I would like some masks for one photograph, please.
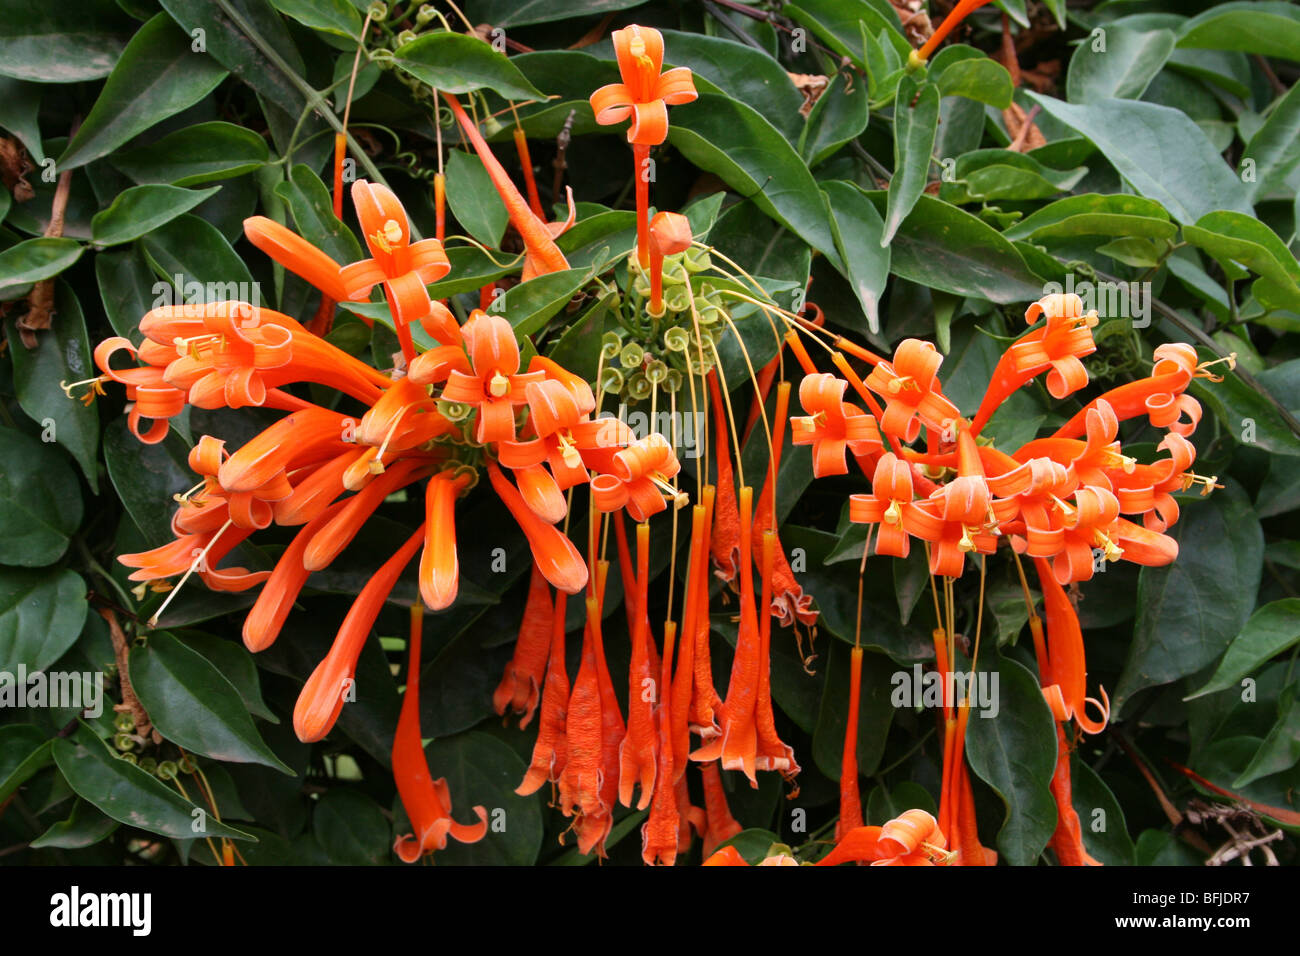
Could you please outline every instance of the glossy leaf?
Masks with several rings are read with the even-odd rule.
[[[58,571],[0,568],[0,671],[14,672],[19,664],[23,664],[29,673],[44,669],[59,659],[76,640],[81,631],[87,612],[86,585],[76,573],[66,569]]]
[[[5,535],[0,540],[0,564],[35,567],[53,564],[65,551],[82,518],[81,494],[76,477],[63,455],[50,445],[8,428],[0,428],[0,526],[5,527]]]
[[[441,93],[462,94],[482,89],[492,90],[506,99],[521,100],[545,100],[545,95],[535,88],[504,55],[482,40],[452,32],[438,32],[425,35],[398,48],[394,54],[394,61],[400,69]]]
[[[93,80],[109,75],[132,34],[133,24],[111,0],[96,0],[75,4],[36,4],[7,0],[0,8],[0,74],[39,83],[72,83]]]
[[[132,682],[153,723],[164,737],[191,751],[220,760],[239,763],[257,763],[292,773],[262,740],[236,689],[212,663],[167,632],[151,632],[146,645],[132,648],[130,660]]]
[[[883,247],[889,244],[902,222],[915,206],[927,184],[939,116],[939,90],[932,84],[920,84],[909,76],[900,84],[895,106],[894,171],[889,183],[883,232],[878,243]]]
[[[81,166],[111,152],[139,133],[195,104],[214,89],[228,75],[218,64],[192,49],[192,39],[166,15],[160,13],[142,27],[127,46],[86,119],[56,163],[61,171]]]
[[[94,243],[101,247],[115,245],[133,240],[187,212],[219,191],[220,187],[192,190],[166,185],[154,184],[134,187],[121,193],[109,207],[96,214],[92,222]]]
[[[1139,99],[1172,52],[1176,41],[1173,31],[1162,29],[1142,31],[1121,25],[1106,28],[1100,50],[1090,37],[1076,47],[1068,68],[1067,97],[1071,103],[1093,103],[1112,98]]]
[[[1229,645],[1214,674],[1206,684],[1183,699],[1190,700],[1238,685],[1241,679],[1260,667],[1273,657],[1286,651],[1300,641],[1300,598],[1288,598],[1272,602],[1256,610]]]
[[[213,121],[189,126],[167,134],[149,145],[120,150],[109,156],[110,163],[139,183],[167,183],[178,186],[191,186],[235,177],[259,168],[269,159],[269,150],[263,138],[247,128],[226,122]]]
[[[1179,544],[1178,559],[1164,568],[1143,568],[1139,580],[1138,609],[1133,642],[1113,698],[1116,712],[1137,690],[1166,683],[1194,673],[1215,660],[1245,625],[1253,607],[1263,560],[1263,536],[1259,522],[1240,488],[1228,478],[1226,490],[1214,493],[1208,500],[1186,505],[1178,523],[1168,532]]]
[[[53,742],[53,758],[72,789],[81,797],[115,820],[133,827],[177,839],[192,839],[197,835],[238,839],[253,839],[249,834],[220,822],[185,799],[154,776],[117,757],[83,724],[73,738],[60,738]]]

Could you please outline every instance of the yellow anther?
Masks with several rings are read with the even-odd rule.
[[[506,396],[510,390],[510,382],[509,378],[497,370],[489,381],[488,388],[489,394],[496,398],[501,398]]]
[[[885,523],[896,526],[901,522],[902,515],[900,502],[892,499],[883,516]]]
[[[972,529],[964,524],[962,527],[962,535],[958,543],[959,550],[963,552],[970,552],[976,550],[976,545],[971,535]]]
[[[1119,547],[1106,535],[1098,530],[1094,532],[1096,542],[1103,548],[1106,560],[1112,562],[1117,561],[1124,554],[1123,549]]]

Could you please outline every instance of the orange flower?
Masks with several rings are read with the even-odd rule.
[[[548,623],[549,652],[546,664],[545,685],[542,694],[538,733],[529,767],[516,792],[522,795],[534,794],[545,782],[560,783],[568,761],[568,743],[566,733],[567,715],[570,690],[565,661],[565,615],[567,595],[561,591],[556,593],[553,607],[546,601],[550,617]],[[505,712],[498,689],[496,700],[499,714]],[[529,709],[520,726],[526,725],[533,713]],[[545,580],[541,579],[541,587],[547,595]],[[541,577],[534,564],[534,579]],[[519,679],[516,674],[516,695]],[[521,629],[520,642],[525,638]],[[525,627],[530,623],[526,616]],[[533,596],[530,589],[530,603]],[[530,702],[536,699],[530,695]]]
[[[446,345],[458,342],[455,320],[444,306],[436,308],[425,287],[447,275],[451,266],[438,239],[426,239],[411,244],[409,219],[399,200],[386,186],[370,183],[363,179],[353,183],[351,194],[371,257],[343,267],[340,273],[348,301],[366,300],[375,284],[383,283],[400,342],[408,363],[415,355],[408,325],[433,317],[429,332]]]
[[[690,224],[686,217],[676,213],[661,211],[651,220],[649,228],[649,241],[651,257],[650,275],[651,283],[651,299],[648,309],[652,315],[662,316],[664,312],[662,295],[663,273],[663,260],[667,256],[683,252],[691,247],[693,240]]]
[[[522,278],[526,281],[535,276],[568,269],[568,262],[553,240],[568,224],[548,224],[535,214],[508,176],[473,122],[465,112],[455,97],[444,93],[444,98],[468,139],[475,149],[506,208],[511,222],[524,242],[527,255]],[[573,214],[572,197],[570,193],[570,221]]]
[[[958,417],[958,410],[942,393],[936,373],[943,359],[933,344],[917,339],[905,339],[898,347],[892,362],[881,361],[871,371],[865,381],[866,386],[886,400],[886,408],[879,425],[881,430],[910,443],[918,436],[921,424],[940,432],[945,425]]]
[[[947,840],[933,816],[925,811],[913,808],[882,826],[864,826],[851,829],[841,837],[833,850],[815,865],[832,866],[847,862],[867,862],[874,866],[927,866],[947,860]]]
[[[335,302],[343,301],[349,297],[343,280],[340,276],[340,265],[323,251],[281,224],[264,216],[255,216],[244,220],[244,233],[251,243],[276,262],[309,283]]]
[[[632,117],[627,137],[629,143],[650,146],[664,143],[668,131],[667,106],[688,103],[699,97],[689,68],[678,68],[662,73],[664,46],[662,34],[653,28],[632,25],[613,32],[612,37],[622,82],[601,87],[589,99],[598,124],[611,125]]]
[[[634,787],[639,784],[641,791],[637,809],[646,809],[654,796],[657,771],[658,748],[653,719],[653,706],[659,697],[659,674],[652,672],[648,613],[649,553],[649,525],[643,522],[636,527],[636,571],[634,585],[629,575],[624,577],[625,589],[635,591],[635,605],[629,602],[629,614],[633,615],[631,660],[629,666],[629,695],[627,733],[620,747],[619,800],[625,806],[631,806]],[[614,515],[614,522],[622,522],[622,515]]]
[[[552,643],[553,617],[553,605],[547,581],[534,561],[531,568],[528,594],[512,658],[507,664],[501,681],[493,695],[494,709],[498,715],[504,715],[508,706],[513,713],[523,715],[519,725],[522,730],[532,719],[538,705]],[[563,642],[563,629],[559,638]]]
[[[300,740],[307,743],[318,741],[327,735],[334,725],[353,686],[357,660],[378,615],[401,574],[423,542],[424,530],[422,525],[395,554],[379,568],[362,589],[345,618],[327,655],[317,666],[305,684],[296,703],[293,718],[295,732]]]
[[[924,63],[948,34],[972,12],[992,1],[990,0],[961,0],[952,9],[939,26],[922,47],[909,57],[909,68],[914,64]]]
[[[845,453],[849,449],[856,455],[865,455],[882,449],[882,443],[874,417],[842,399],[849,383],[828,373],[819,373],[803,377],[799,391],[801,405],[809,415],[790,419],[793,445],[812,445],[813,477],[849,473]]]
[[[527,538],[535,561],[551,585],[570,594],[575,594],[586,586],[588,579],[588,569],[573,543],[559,530],[536,516],[494,462],[488,462],[487,469],[491,483]]]
[[[487,833],[487,810],[480,805],[473,808],[480,821],[472,826],[452,821],[450,792],[445,778],[432,780],[421,739],[419,716],[419,692],[422,610],[417,604],[411,610],[411,631],[406,689],[394,739],[392,754],[393,771],[400,798],[416,832],[397,837],[393,849],[404,862],[411,863],[446,846],[448,835],[463,843],[476,843]]]
[[[545,380],[542,372],[519,373],[520,359],[518,343],[513,329],[505,317],[476,310],[463,328],[474,372],[466,373],[454,368],[449,372],[442,396],[444,400],[472,405],[479,411],[475,440],[481,443],[508,441],[515,439],[514,408],[526,402],[525,388],[528,384]]]

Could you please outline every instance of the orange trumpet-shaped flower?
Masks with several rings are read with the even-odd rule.
[[[659,678],[658,735],[657,771],[651,811],[643,827],[642,859],[645,863],[671,866],[675,863],[681,840],[681,809],[678,796],[685,789],[674,782],[673,703],[671,690],[672,682],[672,661],[676,635],[676,623],[668,620],[664,628],[664,647]]]
[[[909,67],[912,62],[924,63],[948,34],[957,26],[973,11],[992,1],[990,0],[961,0],[952,9],[924,45],[909,58]]]
[[[399,335],[409,337],[409,325],[428,316],[433,308],[426,286],[446,276],[451,268],[441,242],[434,238],[411,243],[409,219],[399,200],[386,186],[370,183],[363,179],[353,183],[351,194],[371,258],[342,267],[340,276],[349,300],[360,301],[368,297],[374,285],[383,283]],[[453,318],[450,328],[443,328],[434,336],[445,344],[455,344],[455,323]]]
[[[566,725],[567,760],[559,783],[561,808],[565,815],[578,817],[574,824],[580,852],[605,856],[604,845],[613,823],[612,810],[618,787],[618,751],[624,735],[624,729],[604,655],[599,606],[596,598],[589,595],[581,665],[568,702]]]
[[[1039,316],[1047,316],[1044,327],[1025,333],[1006,350],[998,362],[972,424],[972,430],[977,434],[992,415],[1015,391],[1044,371],[1048,371],[1047,386],[1053,397],[1064,398],[1086,385],[1088,378],[1080,358],[1096,351],[1091,329],[1098,323],[1095,309],[1084,315],[1080,296],[1070,293],[1049,295],[1030,305],[1025,314],[1026,321],[1033,324]]]
[[[760,642],[758,660],[758,691],[755,707],[755,721],[757,736],[756,769],[777,771],[789,781],[801,771],[792,748],[780,740],[776,730],[770,684],[770,651],[771,641],[773,566],[775,546],[775,531],[766,530],[760,533],[761,572],[762,582],[759,610],[759,622]]]
[[[910,547],[910,536],[904,525],[904,517],[913,507],[912,473],[909,465],[890,452],[881,456],[877,462],[872,480],[873,494],[850,494],[850,520],[857,523],[877,523],[875,554],[907,558]]]
[[[523,715],[519,725],[522,730],[531,721],[538,705],[551,651],[553,622],[553,604],[546,579],[534,561],[531,567],[529,590],[513,655],[493,696],[494,709],[498,715],[504,715],[508,706],[513,713]]]
[[[945,425],[958,417],[958,409],[942,394],[937,372],[943,358],[932,343],[916,339],[906,339],[898,346],[892,362],[881,361],[871,371],[865,381],[866,386],[886,400],[885,412],[878,424],[881,430],[910,443],[918,436],[922,424],[941,432]]]
[[[529,767],[516,792],[523,796],[534,793],[546,782],[559,783],[566,769],[568,758],[568,743],[566,732],[568,705],[571,690],[565,664],[565,615],[567,595],[559,590],[552,605],[547,599],[549,645],[544,688],[542,694],[538,733]],[[532,713],[529,709],[520,726],[526,725]],[[541,579],[541,588],[549,598],[545,580]],[[504,705],[498,703],[498,713],[504,713]],[[520,641],[525,638],[521,629]],[[496,700],[500,701],[500,688]],[[535,570],[535,578],[541,578]],[[525,627],[530,623],[526,617]]]
[[[1154,349],[1155,364],[1150,376],[1109,390],[1074,416],[1053,435],[1059,438],[1077,438],[1085,434],[1088,412],[1101,401],[1106,401],[1121,422],[1145,414],[1153,426],[1168,429],[1185,437],[1192,435],[1201,416],[1201,408],[1196,399],[1184,393],[1193,378],[1211,376],[1200,366],[1195,347],[1184,343],[1166,343]]]
[[[631,25],[623,29],[614,31],[612,37],[622,82],[601,87],[589,98],[597,121],[602,125],[616,124],[630,117],[632,121],[628,131],[628,143],[651,146],[663,143],[668,133],[667,105],[687,104],[698,97],[689,68],[676,68],[662,73],[664,46],[662,34],[654,28]]]
[[[397,838],[393,849],[404,862],[411,863],[430,853],[445,848],[449,836],[463,843],[476,843],[487,833],[487,811],[482,805],[472,808],[480,821],[473,825],[458,824],[451,817],[452,804],[446,778],[432,779],[421,739],[419,720],[419,680],[423,609],[416,605],[411,608],[411,630],[407,682],[392,751],[392,766],[400,798],[415,831]]]
[[[328,254],[278,222],[262,216],[254,216],[244,220],[244,233],[251,243],[276,262],[309,283],[335,302],[348,299],[347,289],[340,275],[340,266]]]
[[[698,96],[690,69],[678,68],[661,74],[663,58],[663,38],[657,29],[632,25],[611,34],[623,82],[602,87],[591,95],[590,102],[597,122],[608,126],[632,118],[626,138],[633,146],[638,239],[637,259],[643,269],[650,267],[650,243],[648,214],[649,152],[651,147],[663,143],[668,135],[667,104],[677,105],[694,101]]]
[[[559,529],[537,517],[523,500],[519,492],[504,475],[495,463],[489,462],[486,469],[495,490],[525,534],[538,567],[551,585],[570,594],[576,594],[586,586],[588,579],[588,569],[576,547]]]
[[[307,680],[296,703],[293,718],[295,733],[305,743],[315,742],[326,736],[332,728],[352,687],[358,657],[379,613],[401,574],[423,542],[424,530],[422,526],[400,549],[379,568],[362,589],[345,618],[329,651]]]
[[[866,455],[883,449],[875,418],[843,399],[848,382],[828,373],[819,373],[803,377],[799,388],[800,404],[809,415],[790,419],[793,445],[812,445],[813,477],[849,473],[845,453],[849,449],[856,455]]]
[[[706,857],[711,857],[718,845],[742,832],[743,828],[730,812],[717,761],[708,761],[700,765],[705,797],[706,828],[703,838],[703,851]]]
[[[710,391],[710,403],[713,410],[715,451],[714,460],[717,473],[711,542],[711,551],[716,568],[715,573],[725,582],[734,582],[740,567],[741,550],[739,537],[740,523],[733,473],[727,413],[721,392],[716,369],[711,369],[707,375]]]
[[[1056,725],[1058,750],[1057,763],[1050,785],[1050,789],[1057,806],[1057,824],[1049,843],[1062,866],[1098,866],[1103,865],[1088,853],[1084,845],[1080,819],[1073,805],[1070,767],[1072,750],[1063,721]]]
[[[444,98],[468,140],[474,147],[507,210],[510,221],[524,242],[527,256],[522,277],[525,281],[535,276],[568,269],[568,263],[553,238],[566,227],[562,225],[558,230],[544,222],[532,211],[495,156],[475,125],[454,96],[444,93]]]
[[[1086,669],[1083,637],[1076,612],[1059,579],[1044,559],[1034,559],[1043,594],[1047,627],[1045,643],[1035,634],[1035,648],[1038,653],[1041,685],[1058,721],[1074,719],[1086,733],[1095,734],[1104,730],[1108,717],[1108,700],[1103,689],[1101,702],[1086,696]],[[1094,704],[1101,713],[1101,720],[1095,721],[1085,713],[1088,702]],[[1034,625],[1038,619],[1032,618],[1030,630],[1037,630]]]
[[[631,806],[634,787],[640,784],[641,794],[637,809],[645,809],[654,797],[659,743],[656,739],[653,715],[654,704],[664,696],[659,693],[659,675],[651,672],[649,621],[647,610],[649,573],[649,525],[643,522],[636,527],[636,548],[635,605],[629,604],[629,614],[633,616],[631,660],[629,666],[629,695],[627,733],[620,748],[619,801],[625,806]],[[615,515],[613,521],[622,522],[622,515]]]
[[[1186,489],[1193,477],[1185,473],[1196,458],[1196,450],[1190,442],[1175,432],[1169,432],[1158,446],[1158,450],[1169,452],[1170,456],[1151,465],[1138,465],[1126,474],[1114,476],[1115,490],[1123,513],[1141,515],[1146,529],[1161,533],[1178,521],[1180,510],[1171,493]]]
[[[861,678],[863,649],[856,645],[851,652],[850,693],[839,785],[840,789],[840,815],[836,825],[836,840],[841,840],[849,831],[864,826],[859,788],[857,754],[857,736],[860,708]]]
[[[540,383],[545,379],[542,372],[519,373],[520,359],[518,343],[513,329],[505,317],[476,310],[462,329],[468,345],[473,373],[466,373],[454,368],[449,372],[442,396],[444,400],[472,405],[479,411],[475,439],[482,444],[515,439],[514,412],[516,407],[526,402],[526,386],[531,383]]]
[[[815,865],[832,866],[847,862],[867,862],[873,865],[932,866],[936,860],[947,861],[947,840],[934,817],[925,810],[909,810],[882,826],[862,826],[847,831],[838,841],[834,849]]]
[[[756,715],[760,691],[762,638],[755,613],[752,552],[752,489],[747,486],[740,489],[739,499],[741,552],[740,585],[740,617],[735,655],[721,719],[722,734],[691,754],[691,760],[703,762],[721,759],[722,769],[743,771],[754,788],[759,787],[755,773],[758,768],[759,741]]]
[[[419,585],[422,598],[432,610],[443,610],[454,602],[458,592],[459,570],[455,532],[455,501],[462,490],[469,484],[470,474],[445,471],[432,477],[427,485],[426,498],[425,536],[419,571]]]
[[[664,310],[662,295],[663,275],[663,262],[665,257],[683,252],[691,247],[693,240],[689,220],[681,214],[661,210],[651,221],[649,227],[651,297],[649,310],[652,315],[662,315]]]

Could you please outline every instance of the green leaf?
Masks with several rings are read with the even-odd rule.
[[[513,287],[495,300],[489,308],[488,312],[505,315],[521,339],[541,330],[548,320],[563,309],[591,275],[589,270],[579,268],[541,275]]]
[[[958,158],[952,169],[956,183],[945,183],[940,194],[943,199],[957,203],[1005,199],[1024,200],[1049,198],[1064,190],[1072,189],[1087,173],[1086,167],[1064,170],[1053,169],[1044,165],[1033,157],[1004,149],[983,149],[967,153]]]
[[[931,70],[940,94],[944,96],[956,95],[1004,109],[1011,105],[1014,88],[1010,74],[1005,67],[984,55],[969,56],[944,66],[940,62],[940,57],[946,50],[932,60]]]
[[[799,139],[799,150],[811,169],[839,150],[842,146],[855,139],[866,129],[869,119],[868,94],[860,84],[850,85],[841,74],[836,74],[813,106]]]
[[[475,18],[475,22],[484,22],[503,27],[514,27],[544,23],[576,17],[594,17],[631,8],[640,5],[645,0],[478,0],[471,6],[467,7]]]
[[[106,427],[104,437],[104,458],[109,478],[129,516],[133,519],[148,546],[157,546],[174,539],[170,524],[172,509],[162,505],[172,501],[172,496],[183,492],[194,483],[195,477],[187,462],[189,449],[178,434],[171,431],[162,442],[150,445],[139,442],[128,430],[125,417],[120,417]]]
[[[177,26],[167,15],[160,13],[141,27],[127,46],[86,119],[56,163],[61,172],[86,164],[113,151],[137,134],[199,102],[224,79],[228,73],[206,56],[193,51],[191,37]]]
[[[55,823],[28,845],[33,848],[46,848],[80,849],[91,846],[106,838],[118,827],[119,823],[98,810],[95,806],[79,798],[75,802],[68,818]]]
[[[32,3],[21,0],[5,0],[0,5],[0,74],[39,83],[72,83],[98,79],[109,74],[136,26],[111,0],[89,0],[79,3]]]
[[[448,152],[446,169],[447,187],[447,200],[453,214],[468,233],[483,244],[492,247],[499,246],[509,219],[508,211],[492,184],[491,178],[477,155],[454,149]]]
[[[1296,191],[1286,186],[1286,181],[1300,163],[1300,94],[1295,85],[1272,106],[1264,123],[1250,138],[1243,154],[1243,177],[1248,162],[1253,164],[1251,183],[1255,200],[1275,192],[1285,195]]]
[[[12,794],[38,771],[52,762],[50,741],[45,733],[35,726],[26,724],[8,724],[0,727],[0,803],[6,803]]]
[[[315,834],[332,865],[366,866],[385,865],[393,860],[390,826],[381,807],[368,797],[356,791],[331,789],[321,797],[314,810],[313,818]]]
[[[845,641],[832,641],[826,661],[820,667],[827,669],[813,741],[812,754],[817,768],[831,780],[839,781],[846,732],[853,650]],[[898,666],[882,653],[864,653],[856,751],[859,775],[873,777],[884,754],[889,731],[896,709],[891,700],[891,675],[898,671]]]
[[[883,247],[889,244],[902,222],[915,206],[927,184],[939,117],[939,92],[936,86],[908,76],[900,83],[894,111],[894,171],[889,183],[883,233],[878,243]]]
[[[509,59],[483,40],[452,32],[440,32],[423,36],[397,49],[393,54],[395,63],[400,69],[441,93],[462,94],[488,88],[508,100],[545,100],[546,96],[532,85]]]
[[[665,48],[664,70],[679,66],[692,69],[698,92],[725,95],[746,104],[765,117],[792,142],[797,140],[805,124],[801,111],[804,99],[781,64],[770,55],[731,38],[668,30],[663,32]],[[829,89],[823,92],[823,98],[829,93]]]
[[[130,664],[132,683],[154,725],[164,737],[191,751],[227,762],[262,764],[292,775],[292,771],[274,754],[262,739],[235,688],[212,663],[167,632],[151,632],[147,644],[131,649]]]
[[[272,0],[273,5],[281,12],[308,27],[340,36],[357,39],[361,36],[362,18],[356,6],[346,0]]]
[[[1185,112],[1152,103],[1113,99],[1084,105],[1072,104],[1030,92],[1026,94],[1051,117],[1087,136],[1140,195],[1160,202],[1179,223],[1191,223],[1214,210],[1232,210],[1250,215],[1247,190],[1197,124]]]
[[[250,835],[220,822],[182,797],[155,777],[111,753],[86,725],[82,723],[73,739],[60,738],[53,741],[53,755],[56,763],[74,792],[120,823],[176,839],[192,839],[198,836],[253,839]]]
[[[1067,79],[1067,97],[1070,103],[1093,103],[1112,98],[1139,99],[1156,74],[1160,72],[1175,46],[1174,31],[1163,29],[1142,31],[1114,23],[1104,30],[1104,49],[1096,50],[1091,38],[1085,39],[1077,46],[1069,64]]]
[[[53,572],[0,568],[0,671],[13,672],[20,663],[30,672],[43,670],[56,661],[75,643],[85,621],[87,611],[86,586],[76,573],[67,569]]]
[[[513,261],[509,255],[494,250],[492,259],[487,254],[472,246],[449,246],[445,248],[451,268],[447,277],[427,287],[430,295],[433,299],[445,299],[464,292],[473,291],[514,271],[519,267],[519,261]]]
[[[973,709],[968,725],[966,749],[971,770],[1000,796],[1006,809],[1006,818],[996,841],[1002,857],[1011,865],[1032,866],[1052,836],[1057,822],[1056,808],[1049,786],[1056,764],[1056,738],[1053,719],[1034,676],[1020,664],[999,656],[991,668],[981,659],[990,676],[997,675],[998,687],[989,686],[1000,708],[995,718],[984,718]]]
[[[37,165],[43,164],[45,158],[38,118],[40,107],[41,88],[38,84],[26,82],[0,75],[0,126],[19,139]]]
[[[1232,783],[1234,789],[1244,787],[1257,780],[1289,770],[1300,761],[1300,707],[1296,706],[1296,684],[1292,684],[1285,690],[1279,703],[1279,717],[1245,769]]]
[[[1097,773],[1075,754],[1071,762],[1072,804],[1079,817],[1084,845],[1089,854],[1106,866],[1130,866],[1134,864],[1136,848],[1128,832],[1124,812],[1116,796]]]
[[[262,698],[257,667],[250,653],[238,642],[198,632],[187,632],[178,636],[186,646],[200,654],[220,672],[235,688],[250,713],[271,723],[279,723],[279,718],[272,713]]]
[[[1183,233],[1185,240],[1207,252],[1221,264],[1238,263],[1260,276],[1253,286],[1254,296],[1266,307],[1300,311],[1300,266],[1285,244],[1269,227],[1251,215],[1220,210],[1203,216],[1193,225],[1184,226]]]
[[[1300,643],[1300,598],[1287,598],[1272,602],[1256,610],[1229,645],[1216,671],[1206,684],[1183,700],[1190,700],[1233,687],[1238,686],[1241,680],[1273,657]]]
[[[488,812],[488,832],[482,840],[473,844],[461,844],[453,840],[434,857],[438,862],[453,865],[503,865],[526,866],[534,863],[541,848],[543,831],[540,801],[534,797],[520,797],[513,792],[526,771],[525,762],[506,744],[483,733],[471,732],[435,740],[424,749],[433,778],[446,777],[453,800],[451,811],[453,818],[464,823],[476,822],[473,806],[483,806]]]
[[[40,567],[54,563],[62,556],[82,519],[81,493],[76,477],[63,456],[46,443],[9,428],[0,428],[0,524],[6,531],[0,542],[0,563],[25,567]]]
[[[1233,438],[1279,455],[1300,456],[1300,441],[1270,402],[1255,388],[1247,384],[1234,372],[1225,372],[1222,382],[1207,384],[1195,379],[1189,387],[1190,393],[1210,409]]]
[[[1300,12],[1292,4],[1281,2],[1238,2],[1216,6],[1183,24],[1178,41],[1179,47],[1233,50],[1300,61]]]
[[[92,490],[98,492],[99,469],[97,458],[99,438],[99,414],[94,404],[87,406],[66,396],[59,384],[88,380],[94,375],[85,321],[79,304],[70,286],[60,282],[55,285],[55,317],[50,330],[38,334],[38,346],[30,351],[23,346],[14,330],[9,328],[10,349],[14,365],[14,384],[21,407],[35,421],[41,424],[43,440],[47,435],[68,450],[78,462]]]
[[[255,289],[251,275],[244,262],[217,228],[205,220],[187,213],[154,230],[141,239],[142,247],[160,277],[171,284],[179,275],[186,301],[249,300]],[[202,294],[196,297],[194,282],[203,285]]]
[[[305,239],[325,252],[339,265],[346,265],[364,258],[360,244],[351,230],[334,215],[331,195],[320,177],[306,165],[299,164],[292,167],[289,180],[279,183],[275,188],[276,195],[285,200],[291,210],[298,233]]]
[[[870,333],[876,334],[880,332],[879,305],[888,277],[890,265],[890,249],[882,241],[884,225],[878,212],[862,190],[854,184],[840,181],[822,183],[821,189],[826,199],[833,232],[850,284],[862,307]],[[842,315],[839,322],[851,326],[855,324]]]
[[[1087,193],[1061,199],[1040,208],[1005,230],[1003,234],[1007,239],[1038,241],[1051,238],[1066,238],[1081,235],[1093,236],[1142,237],[1172,241],[1177,233],[1177,226],[1170,222],[1168,214],[1157,202],[1132,195]]]
[[[213,121],[194,125],[169,133],[151,144],[115,152],[108,159],[113,165],[139,183],[167,183],[178,186],[190,186],[235,177],[259,168],[268,161],[269,150],[265,140],[255,132],[242,126],[220,121]]]
[[[788,3],[782,9],[782,13],[810,30],[839,56],[848,56],[858,68],[865,68],[860,45],[863,31],[874,37],[883,31],[897,54],[905,60],[912,48],[902,34],[897,13],[865,0],[801,0],[797,3]]]
[[[216,186],[200,190],[193,190],[167,185],[150,184],[133,187],[119,194],[110,206],[95,215],[92,220],[92,232],[95,245],[102,247],[128,242],[141,236],[185,213],[219,191],[221,187]]]
[[[26,293],[28,287],[35,282],[55,276],[70,267],[80,258],[83,248],[74,238],[35,238],[22,241],[0,252],[0,299],[11,299]]]
[[[919,284],[964,296],[977,296],[999,303],[1032,301],[1042,295],[1042,281],[1030,271],[1017,249],[994,229],[978,217],[933,197],[922,195],[892,242],[890,272]],[[869,194],[879,209],[883,204],[883,192]]]
[[[1171,682],[1200,670],[1218,657],[1246,623],[1253,609],[1263,563],[1263,536],[1259,522],[1239,485],[1227,478],[1225,491],[1217,491],[1207,500],[1184,506],[1179,522],[1167,533],[1179,543],[1178,559],[1166,567],[1143,567],[1140,574],[1134,638],[1114,696],[1115,712],[1138,690]]]
[[[674,108],[669,141],[695,165],[716,175],[772,218],[786,226],[827,257],[837,269],[843,269],[826,212],[815,180],[791,145],[767,120],[744,104],[716,94],[702,94],[695,102]]]

